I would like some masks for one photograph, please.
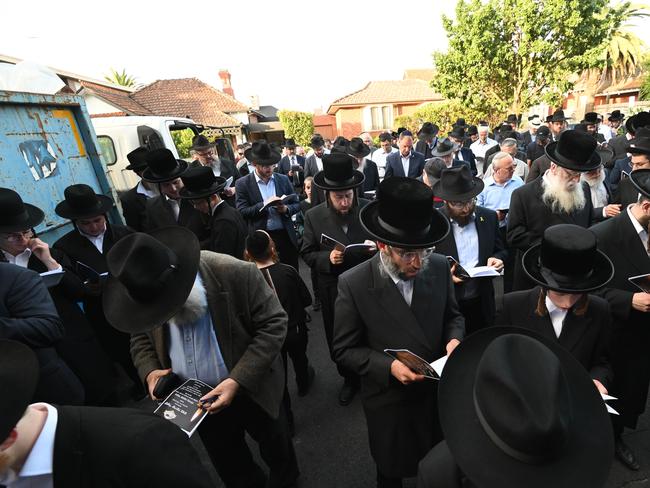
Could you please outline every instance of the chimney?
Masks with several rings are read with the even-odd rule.
[[[228,70],[220,70],[218,74],[221,80],[222,84],[222,91],[227,94],[234,98],[234,92],[231,85],[231,76]]]
[[[259,110],[260,106],[259,105],[259,96],[257,95],[252,95],[250,98],[250,103],[251,109],[255,110]]]

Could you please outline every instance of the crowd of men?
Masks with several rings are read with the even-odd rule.
[[[194,378],[214,386],[203,408],[210,413],[197,431],[220,478],[229,487],[297,487],[300,473],[292,439],[295,428],[287,384],[287,360],[293,361],[299,397],[309,394],[318,373],[307,358],[307,307],[322,314],[327,346],[341,378],[338,403],[344,407],[360,394],[379,488],[402,486],[403,479],[418,476],[418,487],[603,486],[614,456],[632,471],[641,467],[622,437],[625,426],[634,429],[646,406],[650,374],[650,277],[638,286],[628,279],[650,274],[650,112],[627,117],[615,110],[605,121],[594,112],[570,127],[562,109],[545,118],[532,114],[523,133],[514,114],[496,128],[459,119],[443,138],[436,123],[426,121],[415,134],[406,129],[378,134],[329,141],[314,133],[308,153],[289,138],[280,147],[264,140],[238,146],[236,162],[222,157],[204,135],[194,137],[189,164],[166,149],[137,148],[127,156],[139,183],[120,197],[125,225],[112,222],[116,203],[84,183],[67,186],[55,214],[72,222],[72,229],[50,246],[35,233],[46,214],[12,189],[0,188],[0,303],[0,486],[130,486],[143,483],[161,486],[209,486],[209,480],[185,436],[165,420],[120,406],[145,395],[159,401],[183,381]],[[256,441],[269,475],[255,463],[244,434]],[[298,274],[301,260],[311,269],[311,292]],[[39,273],[60,272],[63,278],[46,288]],[[444,373],[422,365],[445,357]],[[618,414],[608,417],[603,398],[609,395]]]

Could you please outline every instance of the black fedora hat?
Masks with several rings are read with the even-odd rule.
[[[584,117],[584,118],[581,122],[581,124],[595,125],[599,123],[599,117],[597,113],[595,112],[587,112]]]
[[[266,140],[261,139],[261,140],[254,141],[250,150],[250,158],[246,156],[250,162],[264,166],[268,166],[276,164],[281,160],[281,154],[273,149]]]
[[[458,167],[444,169],[441,174],[439,181],[433,186],[432,190],[435,196],[446,201],[467,201],[480,194],[484,187],[483,179],[472,176],[470,169],[467,165],[462,165]]]
[[[597,141],[592,135],[578,130],[567,130],[561,133],[558,141],[549,143],[545,148],[545,153],[551,161],[569,170],[585,172],[598,168],[602,162],[600,157],[596,151],[597,147]]]
[[[468,127],[467,126],[466,121],[464,118],[457,118],[456,122],[452,125],[457,126],[464,128]]]
[[[185,186],[179,191],[180,199],[197,199],[206,198],[211,195],[219,193],[224,190],[226,179],[215,176],[211,168],[206,166],[191,167],[185,172],[181,178]]]
[[[316,135],[311,138],[310,145],[311,148],[315,149],[324,147],[325,143],[323,137],[319,135]]]
[[[608,118],[609,121],[622,121],[625,117],[625,115],[619,110],[617,109],[612,112]]]
[[[190,149],[196,151],[205,150],[211,148],[214,144],[210,143],[206,136],[201,134],[197,134],[199,135],[194,136],[192,140],[192,144]]]
[[[360,185],[364,182],[365,178],[364,174],[358,170],[354,170],[354,163],[356,162],[352,156],[342,151],[333,151],[332,153],[323,155],[323,170],[318,172],[313,178],[313,182],[315,186],[323,190],[330,191],[340,191],[354,188]]]
[[[536,137],[542,140],[546,140],[550,138],[551,134],[550,130],[548,126],[540,126],[536,133]]]
[[[455,143],[448,138],[445,138],[438,142],[438,143],[432,152],[432,157],[440,157],[445,156],[450,154],[458,149],[458,144]]]
[[[465,136],[465,131],[463,127],[459,126],[453,126],[452,131],[448,133],[448,137],[453,137],[457,139],[463,139]]]
[[[39,371],[39,364],[35,353],[27,346],[19,342],[2,339],[0,343],[0,439],[6,440],[11,431],[23,416],[33,397],[38,383]]]
[[[287,138],[282,145],[283,148],[294,148],[297,146],[293,138]]]
[[[647,130],[643,128],[639,128],[633,139],[631,139],[625,149],[625,151],[631,154],[643,154],[650,155],[650,137],[642,136],[639,132]]]
[[[548,289],[563,293],[587,293],[603,287],[612,279],[614,271],[613,265],[607,256],[601,251],[597,249],[597,238],[592,231],[573,224],[558,224],[545,229],[541,242],[529,248],[522,257],[522,265],[527,275],[536,283]]]
[[[22,199],[18,193],[11,189],[5,188],[0,188],[0,232],[7,233],[18,232],[27,230],[37,226],[44,220],[44,212],[36,206],[30,204],[24,203]]]
[[[351,156],[356,157],[363,157],[367,156],[370,152],[370,148],[365,144],[361,138],[355,137],[350,140],[350,141],[347,147],[347,151]]]
[[[569,118],[565,116],[564,111],[561,109],[556,109],[552,115],[548,119],[547,117],[547,122],[560,122],[569,120]]]
[[[148,182],[155,183],[161,183],[174,180],[180,177],[188,169],[188,164],[185,160],[176,159],[173,154],[169,149],[163,148],[150,151],[146,156],[147,167],[142,174],[142,179]]]
[[[382,181],[378,187],[375,200],[363,207],[360,212],[360,220],[364,229],[376,239],[387,244],[402,248],[411,249],[429,248],[446,237],[450,229],[449,221],[439,212],[433,208],[433,193],[427,185],[415,179],[406,177],[392,177]]]
[[[468,126],[466,134],[468,136],[478,135],[478,129],[476,125],[471,125],[469,126]]]
[[[519,123],[519,119],[516,114],[509,114],[506,119],[506,122],[509,124],[517,124]]]
[[[522,327],[490,327],[474,333],[459,344],[447,361],[439,385],[438,398],[440,421],[446,442],[460,469],[476,486],[507,488],[583,488],[602,487],[607,479],[613,458],[614,443],[610,420],[601,397],[588,373],[576,359],[556,341],[550,340]]]
[[[650,199],[650,169],[638,169],[640,170],[635,170],[630,173],[630,179],[637,190],[646,197]]]
[[[180,310],[190,293],[196,278],[200,256],[200,246],[198,240],[193,232],[182,226],[171,226],[158,229],[149,234],[139,233],[130,234],[116,243],[106,256],[107,267],[110,274],[103,293],[103,307],[107,319],[114,328],[127,333],[139,333],[148,331],[162,325]]]
[[[126,156],[130,164],[126,166],[126,170],[139,171],[143,170],[147,168],[146,155],[149,152],[147,148],[143,147],[139,147],[134,150],[128,153]]]
[[[642,127],[650,126],[650,112],[644,111],[639,112],[629,119],[628,119],[631,123],[634,130],[635,131]]]
[[[430,122],[424,122],[417,134],[419,138],[421,135],[425,135],[434,136],[439,132],[439,128],[437,125]]]
[[[56,205],[55,210],[56,214],[64,218],[72,220],[91,218],[104,214],[112,208],[113,204],[112,199],[105,195],[97,194],[90,186],[83,184],[76,184],[67,187],[64,191],[64,200]]]

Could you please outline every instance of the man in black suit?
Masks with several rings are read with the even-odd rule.
[[[463,147],[463,142],[465,138],[464,130],[460,126],[455,126],[452,131],[448,134],[448,138],[454,143],[453,158],[453,162],[452,166],[456,167],[460,165],[458,162],[467,164],[470,168],[474,177],[477,174],[476,161],[474,154],[469,148]]]
[[[610,184],[606,177],[606,173],[603,164],[601,166],[589,172],[582,173],[581,177],[581,181],[589,185],[593,210],[594,210],[594,221],[598,222],[608,218],[613,217],[619,214],[621,210],[621,205],[613,203],[614,197]]]
[[[418,178],[422,173],[424,166],[425,159],[422,154],[413,150],[413,139],[412,134],[406,130],[399,134],[399,151],[388,155],[386,159],[386,166],[384,180],[393,176],[404,176],[412,178]]]
[[[359,171],[353,169],[354,160],[352,156],[336,151],[331,154],[323,156],[324,169],[314,177],[314,185],[324,191],[326,201],[309,210],[306,214],[301,254],[306,263],[317,272],[317,281],[322,313],[328,347],[332,356],[332,342],[338,279],[342,273],[371,257],[375,253],[367,248],[346,250],[322,241],[323,235],[333,238],[344,246],[357,243],[362,243],[371,237],[363,228],[359,220],[359,211],[369,202],[355,195],[356,188],[364,183],[364,175]],[[345,381],[339,393],[339,403],[344,406],[349,404],[359,387],[359,378],[357,374],[339,365],[338,371]],[[362,145],[367,148],[360,139]]]
[[[375,162],[368,158],[370,151],[369,147],[365,144],[361,138],[352,138],[347,147],[347,151],[349,155],[356,159],[353,165],[354,169],[363,173],[364,179],[359,189],[361,195],[370,191],[375,192],[380,182],[378,168]]]
[[[636,171],[646,169],[650,169],[650,137],[638,136],[631,140],[625,150],[631,155],[630,165],[631,169],[630,175]],[[636,202],[638,198],[638,190],[629,177],[621,180],[616,189],[616,195],[614,199],[615,203],[619,203],[624,208]]]
[[[535,137],[535,141],[529,143],[526,147],[526,162],[530,169],[526,181],[527,182],[531,181],[542,175],[546,168],[542,171],[533,167],[533,163],[539,158],[545,156],[544,148],[550,141],[551,136],[550,129],[546,126],[541,126],[536,132]]]
[[[23,345],[14,341],[0,340],[0,456],[0,484],[12,486],[49,486],[55,488],[79,488],[109,486],[147,486],[151,484],[162,487],[190,486],[200,488],[212,486],[209,475],[201,464],[188,438],[177,426],[150,413],[132,409],[96,408],[68,406],[54,406],[48,403],[30,404],[38,381],[38,361],[33,352]]]
[[[291,265],[298,271],[299,261],[297,235],[291,217],[300,211],[300,205],[291,181],[287,176],[274,171],[274,167],[280,160],[280,154],[275,152],[265,140],[259,140],[254,142],[249,154],[255,168],[255,172],[239,179],[236,184],[236,206],[247,223],[249,232],[258,229],[265,230],[269,233],[275,243],[281,262]],[[288,197],[282,201],[283,196]]]
[[[531,283],[522,270],[520,258],[527,249],[541,241],[544,230],[553,225],[563,223],[572,223],[587,228],[593,223],[593,208],[589,186],[580,182],[581,173],[601,167],[601,160],[596,151],[597,144],[594,138],[583,132],[572,130],[561,133],[560,140],[549,144],[545,147],[546,154],[552,161],[549,169],[544,176],[524,185],[513,192],[508,216],[507,235],[508,246],[517,249],[518,255],[515,262],[513,290],[527,289],[531,287]]]
[[[616,441],[616,455],[624,464],[632,469],[640,468],[634,455],[621,438],[624,427],[636,428],[639,416],[645,411],[650,380],[650,356],[647,351],[650,344],[650,293],[640,291],[628,278],[650,273],[650,261],[648,235],[648,228],[650,224],[650,169],[633,171],[630,178],[639,195],[637,202],[626,208],[617,216],[600,223],[592,228],[598,239],[598,246],[613,262],[615,271],[613,279],[600,294],[610,303],[615,325],[612,360],[615,378],[612,394],[620,399],[616,408],[622,414],[613,419]]]
[[[458,306],[465,319],[466,335],[494,323],[495,307],[494,289],[491,277],[472,278],[461,273],[458,264],[466,271],[478,266],[489,266],[501,272],[507,254],[500,236],[496,211],[476,206],[476,197],[484,188],[483,180],[472,176],[467,166],[443,170],[440,179],[432,188],[434,195],[446,202],[441,211],[450,221],[451,232],[436,247],[436,253],[453,257],[456,262],[451,269]]]
[[[338,364],[354,371],[361,376],[363,403],[368,429],[370,449],[377,466],[377,487],[402,487],[402,478],[416,475],[418,461],[441,439],[436,403],[436,382],[431,382],[402,362],[385,353],[384,349],[407,349],[430,362],[452,352],[464,335],[464,320],[457,307],[447,260],[431,250],[449,231],[449,223],[432,205],[433,194],[425,184],[412,178],[392,177],[384,180],[379,187],[376,200],[366,205],[360,212],[361,223],[377,242],[379,252],[371,259],[342,274],[339,278],[333,341],[334,357]]]
[[[82,265],[87,266],[99,274],[107,272],[105,255],[119,239],[134,232],[127,227],[117,224],[111,224],[106,216],[113,205],[112,199],[104,195],[98,195],[87,185],[80,184],[67,187],[64,192],[65,199],[56,206],[55,211],[59,216],[72,221],[74,228],[54,243],[53,247],[65,253],[71,260],[76,274],[86,280],[82,301],[84,313],[94,330],[101,345],[112,360],[120,365],[134,382],[138,386],[139,380],[130,357],[130,335],[117,331],[106,322],[102,304],[102,297],[104,281],[94,276],[89,276]],[[140,390],[136,388],[133,392],[137,396]]]
[[[228,159],[220,157],[214,144],[211,144],[205,136],[199,134],[193,138],[192,145],[190,149],[190,153],[194,160],[190,163],[190,167],[206,166],[211,168],[215,176],[218,176],[226,180],[232,176],[233,181],[229,187],[223,190],[223,195],[227,202],[234,207],[234,199],[235,191],[234,182],[241,176],[234,162]]]
[[[226,182],[224,178],[216,176],[208,167],[201,167],[191,168],[181,176],[184,186],[180,191],[181,199],[190,201],[198,211],[209,217],[209,238],[201,244],[202,249],[229,255],[239,259],[243,259],[246,237],[248,233],[247,227],[240,213],[225,202],[221,197],[221,193],[224,189]]]
[[[540,127],[542,122],[540,117],[537,115],[533,115],[528,117],[529,128],[527,131],[520,133],[520,139],[523,148],[527,148],[530,144],[536,141],[537,136],[537,132]]]
[[[297,193],[301,191],[305,176],[305,158],[302,156],[296,155],[296,149],[297,145],[293,139],[287,138],[282,146],[286,154],[282,157],[275,170],[281,174],[288,176],[292,183],[296,192]]]
[[[194,208],[189,201],[180,200],[180,190],[184,186],[180,177],[187,169],[189,164],[183,160],[177,160],[169,149],[158,149],[149,152],[146,156],[147,167],[141,177],[148,182],[159,186],[160,195],[147,201],[146,210],[146,220],[145,231],[150,232],[156,229],[173,225],[178,225],[186,227],[196,234],[200,241],[207,237],[207,228],[205,220],[199,211]]]
[[[318,172],[322,170],[323,166],[322,158],[326,152],[325,147],[325,143],[323,139],[320,135],[314,135],[311,140],[310,145],[314,153],[307,157],[305,161],[305,178],[315,176]]]
[[[425,122],[417,133],[418,139],[415,147],[415,151],[423,155],[425,160],[433,157],[432,152],[435,148],[438,142],[438,138],[437,135],[439,131],[439,127],[431,122]]]
[[[145,181],[141,180],[137,185],[123,194],[120,198],[122,206],[124,220],[129,227],[136,231],[141,232],[144,230],[146,217],[146,201],[159,195],[155,186]],[[141,179],[143,171],[147,168],[145,157],[148,151],[145,147],[140,147],[127,154],[127,158],[130,163],[125,169],[135,172]]]

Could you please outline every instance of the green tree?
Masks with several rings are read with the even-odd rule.
[[[459,0],[456,7],[456,20],[443,16],[443,25],[447,33],[449,47],[447,52],[436,52],[433,56],[437,73],[431,85],[446,97],[460,100],[464,106],[480,112],[505,114],[520,113],[527,108],[543,101],[556,106],[560,101],[562,94],[572,87],[571,76],[598,65],[606,41],[622,23],[621,5],[611,6],[608,0]]]
[[[640,99],[645,101],[650,99],[650,53],[645,53],[643,62],[642,67],[644,73],[643,80],[642,84],[640,88]]]
[[[192,141],[195,134],[191,129],[187,128],[182,130],[175,130],[171,132],[171,135],[178,152],[180,158],[185,159],[190,157],[190,148],[192,145]]]
[[[308,146],[314,131],[313,118],[313,114],[306,112],[284,110],[280,110],[277,114],[283,127],[286,138],[291,138],[295,140],[297,144],[304,146]]]
[[[134,87],[136,84],[136,78],[126,73],[126,70],[124,69],[120,72],[112,68],[111,68],[109,74],[104,76],[105,80],[117,85],[121,86],[130,87]]]
[[[460,117],[466,118],[466,124],[477,124],[479,120],[485,120],[493,126],[502,120],[501,114],[494,112],[479,111],[466,107],[461,100],[454,99],[439,103],[428,103],[419,108],[410,115],[404,115],[396,117],[394,121],[394,127],[405,127],[415,135],[424,122],[432,122],[439,126],[441,134],[447,134],[452,128],[453,123]]]

